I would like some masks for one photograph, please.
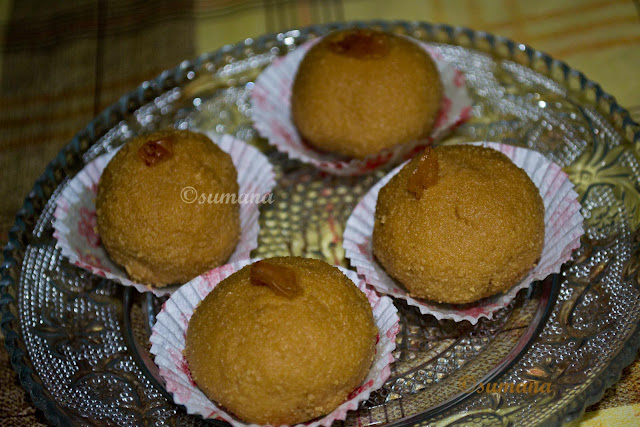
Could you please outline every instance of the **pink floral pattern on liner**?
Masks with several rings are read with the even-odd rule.
[[[100,241],[97,231],[95,201],[99,180],[103,170],[118,150],[114,150],[97,158],[85,166],[66,186],[58,198],[54,218],[54,236],[57,240],[57,246],[61,248],[62,255],[66,257],[74,264],[97,275],[116,281],[126,286],[133,286],[140,292],[151,292],[158,296],[169,294],[176,290],[177,286],[156,289],[130,280],[125,270],[111,260]],[[208,133],[209,137],[219,145],[221,149],[230,154],[238,172],[239,194],[269,194],[275,186],[275,175],[268,159],[257,149],[229,135],[220,135]],[[240,206],[241,238],[229,260],[231,262],[249,258],[252,250],[256,248],[259,230],[259,205],[255,203],[244,203]]]
[[[278,58],[258,76],[251,94],[254,126],[260,134],[281,151],[287,153],[290,157],[315,166],[319,169],[332,174],[348,176],[367,173],[385,164],[398,162],[411,157],[416,147],[424,147],[443,137],[469,118],[471,113],[471,100],[466,90],[464,73],[444,60],[438,47],[417,41],[433,58],[439,70],[444,89],[444,96],[441,109],[432,132],[426,139],[405,144],[379,153],[363,159],[350,159],[329,153],[323,153],[304,143],[291,118],[290,107],[290,99],[293,82],[298,67],[305,54],[318,40],[314,40],[303,44],[284,57]]]
[[[343,245],[345,253],[351,264],[365,278],[366,282],[381,293],[405,300],[408,304],[417,307],[422,314],[430,314],[439,319],[467,320],[475,325],[482,316],[491,319],[496,311],[507,306],[515,297],[518,291],[527,287],[534,281],[543,279],[553,273],[558,273],[563,263],[570,259],[572,251],[580,247],[580,238],[584,232],[582,225],[583,218],[580,212],[581,206],[577,199],[578,195],[573,189],[573,184],[559,166],[533,150],[503,144],[487,142],[478,142],[473,144],[487,146],[502,152],[527,173],[539,190],[545,206],[545,241],[540,261],[523,280],[506,292],[480,301],[474,304],[458,305],[432,303],[426,300],[412,297],[396,280],[389,276],[373,255],[372,240],[375,210],[379,191],[405,164],[398,166],[371,188],[358,204],[348,219],[343,236]]]
[[[100,244],[100,238],[97,233],[97,219],[95,210],[90,210],[86,207],[82,206],[79,210],[80,220],[79,219],[77,230],[80,235],[85,238],[85,242],[92,247],[98,247]]]
[[[255,260],[232,263],[210,271],[196,278],[179,288],[164,305],[152,330],[150,341],[152,345],[151,350],[167,389],[173,396],[176,403],[185,406],[189,414],[197,414],[209,419],[225,420],[235,427],[247,425],[223,410],[205,396],[193,382],[186,359],[183,354],[187,325],[196,307],[215,287],[222,280]],[[313,427],[331,425],[334,421],[345,420],[348,411],[357,409],[361,402],[367,400],[372,392],[380,388],[390,376],[390,365],[394,360],[392,353],[395,348],[395,340],[399,330],[399,316],[390,298],[379,295],[371,289],[367,288],[366,283],[353,271],[337,267],[365,293],[372,307],[375,321],[379,331],[379,339],[376,345],[376,354],[369,374],[362,384],[351,393],[346,401],[331,413],[318,420],[300,425]]]

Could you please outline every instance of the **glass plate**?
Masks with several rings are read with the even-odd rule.
[[[640,128],[614,99],[582,74],[541,52],[506,39],[466,29],[425,23],[375,22],[315,26],[251,39],[183,63],[146,82],[100,114],[56,156],[29,194],[10,233],[2,267],[2,328],[13,365],[34,402],[53,424],[142,425],[198,425],[204,422],[175,405],[163,387],[148,351],[150,327],[163,300],[125,288],[79,269],[62,259],[52,236],[52,214],[59,191],[84,164],[136,134],[170,126],[204,129],[233,134],[263,149],[275,166],[278,178],[274,204],[262,206],[260,244],[253,256],[298,255],[316,257],[347,266],[340,241],[345,221],[360,197],[390,168],[356,178],[330,177],[273,150],[251,128],[249,95],[256,77],[276,56],[292,51],[297,45],[332,30],[354,26],[380,28],[437,44],[445,57],[466,73],[474,104],[472,120],[458,129],[448,142],[488,140],[534,148],[562,166],[576,185],[583,211],[586,232],[581,245],[561,273],[532,286],[492,320],[472,324],[437,321],[396,300],[402,318],[394,368],[388,383],[344,422],[349,426],[416,423],[446,425],[508,425],[559,424],[581,416],[586,406],[598,400],[636,355],[639,346],[640,292],[638,272],[640,205],[638,152]],[[518,391],[509,384],[550,384],[547,391]]]

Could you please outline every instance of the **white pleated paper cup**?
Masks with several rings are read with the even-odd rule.
[[[479,142],[474,144],[496,149],[504,154],[527,173],[538,189],[543,200],[545,208],[545,240],[540,260],[524,279],[507,291],[469,304],[444,304],[432,302],[425,299],[411,297],[406,289],[397,281],[388,274],[373,254],[372,241],[376,205],[379,191],[405,164],[398,166],[374,185],[358,204],[348,219],[343,236],[343,245],[346,257],[354,268],[365,278],[366,282],[380,292],[406,301],[409,305],[417,307],[422,314],[430,314],[439,319],[466,320],[474,324],[482,317],[491,319],[495,312],[509,305],[519,291],[528,287],[532,282],[543,279],[551,274],[560,272],[561,266],[570,259],[572,251],[580,247],[580,238],[584,232],[583,227],[583,218],[580,212],[581,207],[573,184],[559,166],[533,150],[503,144],[488,142]]]
[[[97,229],[95,201],[100,177],[104,169],[118,150],[116,150],[98,157],[88,164],[71,179],[58,198],[54,216],[54,236],[63,256],[67,257],[70,262],[97,275],[117,282],[125,286],[132,286],[140,292],[151,292],[157,296],[169,294],[176,290],[178,286],[156,288],[131,280],[123,267],[115,263],[101,244]],[[259,206],[261,202],[268,199],[275,185],[275,175],[272,167],[266,156],[254,147],[229,135],[219,135],[212,133],[206,133],[209,138],[230,155],[238,175],[239,195],[261,195],[240,200],[239,212],[241,233],[239,241],[228,262],[232,262],[250,258],[250,252],[257,247],[259,230]]]
[[[412,40],[420,45],[429,53],[436,63],[444,89],[441,108],[431,133],[427,138],[390,148],[362,159],[350,159],[340,155],[322,152],[305,143],[292,120],[290,99],[294,80],[299,65],[307,51],[320,39],[302,44],[283,58],[278,58],[258,76],[251,94],[252,118],[255,129],[275,147],[290,157],[312,165],[321,170],[334,175],[351,176],[364,174],[384,165],[397,163],[412,156],[416,150],[442,138],[470,117],[472,104],[466,88],[464,73],[446,61],[437,46]]]
[[[150,340],[152,345],[151,350],[166,388],[173,396],[175,403],[185,406],[189,414],[201,415],[204,419],[214,419],[223,420],[235,426],[243,426],[247,425],[219,407],[200,390],[192,379],[184,353],[186,336],[189,321],[199,303],[224,279],[257,259],[233,263],[217,268],[194,279],[181,287],[166,301],[156,319]],[[338,267],[367,297],[372,309],[375,322],[378,329],[378,337],[374,359],[369,373],[361,385],[353,391],[345,402],[328,415],[308,423],[300,424],[308,427],[329,426],[335,421],[345,420],[349,410],[356,410],[361,403],[367,400],[372,392],[382,387],[390,375],[390,366],[394,359],[392,353],[396,348],[395,340],[399,330],[399,317],[391,299],[385,296],[380,296],[374,291],[353,271]]]

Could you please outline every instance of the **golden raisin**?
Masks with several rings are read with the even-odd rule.
[[[251,265],[250,274],[250,283],[257,286],[267,286],[277,294],[291,298],[301,293],[301,289],[297,281],[294,269],[285,266],[273,264],[263,260]]]
[[[423,191],[437,182],[438,178],[438,163],[437,154],[431,147],[427,147],[418,161],[418,164],[409,177],[407,183],[407,190],[412,193],[418,199],[422,198]]]
[[[161,139],[149,141],[142,145],[138,151],[139,158],[148,166],[152,166],[159,162],[170,158],[173,154],[171,138],[163,138]]]

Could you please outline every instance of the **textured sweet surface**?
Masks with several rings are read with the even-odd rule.
[[[640,64],[640,39],[637,32],[637,14],[632,0],[611,3],[598,0],[583,0],[570,5],[556,1],[545,0],[535,3],[519,0],[509,3],[510,8],[498,9],[493,1],[472,2],[462,7],[452,7],[440,1],[417,2],[408,0],[396,2],[378,3],[376,7],[363,7],[363,2],[323,2],[324,9],[317,7],[317,2],[300,1],[295,5],[285,2],[244,2],[249,5],[245,9],[228,2],[199,2],[191,7],[199,9],[170,15],[155,2],[126,2],[134,6],[113,8],[110,2],[107,8],[99,9],[106,3],[97,1],[49,8],[33,7],[33,2],[16,2],[4,12],[10,15],[7,20],[10,30],[3,42],[6,48],[3,52],[5,66],[2,75],[4,90],[2,94],[3,108],[7,115],[3,127],[3,184],[0,188],[2,208],[2,245],[6,245],[8,231],[14,224],[16,212],[40,175],[62,145],[66,143],[92,119],[95,104],[98,112],[120,98],[127,91],[142,81],[156,77],[162,69],[174,67],[183,60],[211,50],[216,50],[226,43],[234,43],[247,37],[264,33],[276,33],[286,28],[298,28],[310,24],[319,24],[330,20],[349,21],[355,19],[401,18],[446,23],[497,33],[551,54],[583,72],[590,78],[600,83],[605,91],[614,95],[621,105],[629,109],[636,122],[640,120],[640,80],[632,78]],[[90,299],[102,294],[100,288],[88,294],[80,293],[93,288],[89,283],[99,284],[97,280],[90,282],[85,279],[78,279],[83,287],[75,288],[70,284],[65,290],[72,289],[74,293],[69,295],[69,304],[65,299],[67,294],[57,291],[47,273],[49,268],[58,268],[57,253],[49,244],[43,247],[43,240],[38,240],[37,246],[25,260],[24,275],[26,280],[20,285],[24,303],[15,304],[15,313],[19,313],[23,327],[21,334],[24,342],[30,343],[28,355],[39,380],[43,382],[51,396],[61,408],[82,417],[79,422],[89,422],[121,424],[142,423],[151,420],[160,423],[192,424],[204,423],[196,417],[189,416],[178,406],[166,402],[158,387],[148,383],[131,359],[116,366],[122,377],[133,372],[135,381],[128,390],[137,390],[141,395],[150,397],[134,409],[116,393],[111,393],[109,388],[100,388],[101,392],[83,382],[73,383],[68,379],[81,377],[79,360],[89,360],[91,379],[109,375],[93,372],[105,366],[103,360],[121,351],[123,332],[118,323],[122,315],[119,300],[108,303],[109,310],[101,311],[101,305],[92,304]],[[567,111],[566,116],[575,111],[579,117],[570,123],[582,122],[581,110],[569,110],[568,98],[552,99],[537,86],[541,80],[524,76],[534,76],[529,69],[508,68],[508,61],[483,60],[472,54],[467,62],[466,58],[458,61],[466,72],[478,77],[472,92],[483,117],[475,116],[474,123],[461,129],[457,134],[471,135],[469,140],[488,138],[499,140],[515,136],[551,157],[563,166],[571,164],[588,166],[587,160],[591,158],[588,148],[580,160],[576,160],[564,144],[557,145],[559,131],[562,139],[569,137],[570,147],[580,144],[581,137],[559,128],[560,123],[572,129],[567,122],[547,121],[554,129],[547,132],[547,127],[535,127],[552,116]],[[578,342],[583,350],[578,353],[567,343],[567,352],[560,355],[545,344],[539,352],[540,358],[523,358],[523,366],[527,369],[540,366],[535,362],[552,353],[554,363],[564,359],[577,363],[584,357],[595,355],[594,361],[608,363],[608,352],[616,338],[624,333],[625,320],[634,317],[618,302],[636,301],[637,295],[623,292],[617,281],[629,254],[619,248],[626,248],[627,229],[617,225],[602,229],[600,225],[625,223],[626,217],[619,198],[599,188],[609,188],[611,184],[602,185],[595,185],[596,192],[585,196],[584,208],[587,213],[593,212],[589,225],[599,229],[591,237],[609,237],[620,229],[621,236],[611,248],[594,247],[585,242],[584,256],[576,267],[572,262],[570,272],[562,282],[566,299],[580,294],[570,282],[573,272],[579,277],[585,277],[592,266],[600,267],[599,262],[607,265],[603,288],[610,308],[596,300],[596,307],[602,307],[616,329],[608,333],[589,350],[583,351],[601,335]],[[280,241],[290,239],[297,243],[291,245],[292,251],[323,255],[330,259],[341,250],[330,247],[331,237],[323,204],[315,204],[312,212],[297,216],[293,213],[262,237],[260,256],[277,255],[287,253]],[[64,324],[65,313],[71,312],[70,325],[80,324],[86,316],[94,316],[105,328],[98,336],[105,344],[93,344],[80,353],[70,352],[62,359],[46,356],[46,350],[57,341],[46,343],[33,333],[33,326],[40,323],[49,310],[53,310],[55,322]],[[482,416],[491,411],[498,412],[517,425],[526,425],[525,417],[543,422],[546,413],[529,410],[541,408],[552,412],[559,401],[567,408],[566,402],[572,399],[571,389],[586,386],[583,382],[573,386],[577,379],[576,370],[561,371],[564,366],[560,365],[557,370],[549,371],[561,386],[561,391],[553,401],[538,405],[528,403],[539,400],[539,396],[531,396],[529,400],[520,399],[529,405],[515,409],[513,394],[505,400],[493,400],[485,395],[476,395],[474,409],[483,410]],[[36,388],[27,386],[27,391],[23,390],[10,362],[16,362],[16,356],[9,357],[7,352],[0,350],[2,358],[1,399],[0,424],[32,426],[36,424],[32,415],[35,410],[28,393]],[[598,405],[591,406],[590,410],[615,407],[640,401],[640,364],[636,363],[633,368],[624,370],[622,381],[607,391],[604,398]],[[364,184],[347,181],[340,184],[348,189],[343,194],[332,187],[327,199],[336,207],[330,213],[335,219],[339,233],[354,202],[363,192],[353,192],[370,183],[365,179]],[[494,89],[493,80],[484,78],[493,70],[500,85],[508,81],[511,85],[506,87],[514,89],[512,75],[517,75],[517,99],[521,99],[523,106],[531,94],[536,103],[541,100],[548,102],[546,109],[535,105],[534,115],[520,116],[514,113],[501,92]],[[591,324],[600,325],[598,317],[593,314],[593,291],[587,290],[587,303],[583,304],[586,321],[581,320],[580,304],[562,300],[563,313],[567,313],[567,306],[576,307],[569,318],[573,323],[573,331],[593,331]],[[307,196],[325,182],[318,178],[310,186],[285,188],[291,196],[280,205],[296,207],[291,198],[300,206],[307,202]],[[611,170],[600,166],[601,157],[593,156],[594,174],[572,175],[572,180],[580,184],[593,184],[604,176],[594,172]],[[599,134],[585,137],[588,143],[599,147],[605,138],[613,138],[604,126],[604,122],[597,121],[594,125]],[[621,152],[625,153],[621,167],[637,170],[635,160],[629,160],[632,147],[618,151],[607,151],[613,158]],[[612,414],[607,411],[598,411],[587,416],[589,425],[612,423],[612,419],[601,419]],[[108,14],[118,19],[108,19],[108,32],[95,31],[102,21],[93,17]],[[488,125],[485,114],[497,111],[488,105],[506,106],[497,113],[504,122],[493,118]],[[499,337],[514,333],[514,329],[523,324],[517,322],[506,325]],[[25,26],[25,22],[45,24],[56,32],[41,31],[34,25]],[[547,329],[559,335],[565,326],[553,322]],[[221,120],[216,111],[206,116],[214,127]],[[461,411],[472,410],[471,403],[463,408],[455,407],[450,411],[459,417]],[[365,421],[381,422],[385,417],[374,418],[366,412],[361,418]],[[136,23],[136,31],[130,31],[132,19],[124,19],[135,15],[142,17]],[[598,368],[591,368],[586,383],[592,378],[600,378]],[[398,384],[402,381],[402,390],[415,390],[400,376]],[[119,287],[110,285],[108,294],[121,295]],[[162,55],[153,49],[143,49],[145,45],[162,46]],[[632,200],[631,187],[624,198],[625,204]],[[618,147],[617,135],[606,147]],[[554,102],[560,100],[566,109],[556,109]],[[434,358],[433,367],[441,367],[441,358]],[[460,48],[460,57],[468,55],[469,49]],[[101,63],[93,60],[100,57],[100,51],[107,59]],[[481,355],[495,355],[495,349],[491,348]],[[137,129],[135,120],[129,120],[130,129]],[[450,59],[455,49],[447,48],[446,54]],[[438,334],[434,339],[448,349]],[[8,342],[13,339],[14,333],[6,333]],[[248,126],[242,125],[240,135],[244,135]],[[276,209],[271,215],[265,218],[278,218]],[[416,334],[418,338],[426,336],[420,329]],[[38,238],[42,239],[49,234],[37,233]],[[56,48],[42,48],[42,43],[52,46]],[[79,37],[68,37],[69,33],[82,35]],[[29,30],[29,39],[25,39],[25,30]],[[466,336],[460,343],[461,347],[466,344]],[[635,412],[640,409],[640,404],[635,403]],[[415,30],[411,27],[407,32],[413,35]],[[513,121],[511,114],[521,118]],[[228,120],[221,123],[230,128]],[[141,347],[144,348],[144,339],[140,338]],[[22,371],[20,377],[23,381],[26,376]],[[20,49],[10,49],[19,43]],[[432,353],[433,341],[428,343]],[[406,351],[407,357],[416,353]],[[224,96],[236,93],[229,90]],[[421,393],[433,396],[432,391]],[[602,113],[609,123],[609,115]],[[616,192],[620,187],[616,184],[613,188]],[[423,380],[416,376],[417,380],[426,382],[428,377]],[[68,57],[82,59],[69,61]],[[441,328],[432,328],[437,334]],[[447,360],[454,361],[454,354]],[[428,330],[433,321],[426,324]],[[624,409],[612,408],[612,412]],[[290,180],[296,182],[298,175]],[[39,66],[44,61],[48,66]],[[142,114],[144,121],[149,116]],[[596,255],[587,256],[587,251]],[[427,340],[432,335],[426,332]],[[390,416],[397,413],[389,410]],[[94,154],[86,156],[91,160]],[[478,72],[469,71],[471,67]],[[406,321],[403,317],[403,329]],[[236,105],[229,101],[228,105]]]
[[[437,182],[425,189],[419,199],[407,189],[407,183],[421,157],[416,155],[379,193],[373,236],[374,254],[389,273],[407,287],[412,296],[448,303],[468,303],[508,289],[520,280],[534,265],[541,253],[544,241],[544,206],[538,190],[524,171],[516,166],[503,154],[488,148],[464,145],[437,148],[433,151],[437,156],[439,166]]]
[[[363,158],[399,144],[408,142],[429,134],[441,105],[442,86],[436,65],[427,53],[416,43],[398,36],[371,30],[348,30],[331,34],[310,49],[301,63],[293,85],[291,104],[293,119],[300,133],[312,145],[321,150],[342,154],[350,157]]]
[[[373,360],[377,331],[370,306],[365,295],[338,269],[322,261],[295,257],[272,258],[267,262],[292,268],[303,291],[301,295],[291,298],[279,295],[266,286],[257,286],[250,283],[250,265],[221,282],[196,309],[188,327],[185,353],[193,379],[205,394],[245,421],[276,425],[302,422],[330,412],[343,402],[365,378]]]
[[[126,268],[128,274],[136,281],[157,286],[186,282],[201,273],[224,263],[235,248],[240,232],[238,203],[187,203],[180,197],[184,188],[193,187],[200,194],[238,194],[237,173],[230,156],[203,134],[186,131],[166,130],[133,139],[119,151],[105,169],[99,183],[97,201],[97,226],[102,242],[112,259]],[[157,141],[165,141],[164,147]]]

